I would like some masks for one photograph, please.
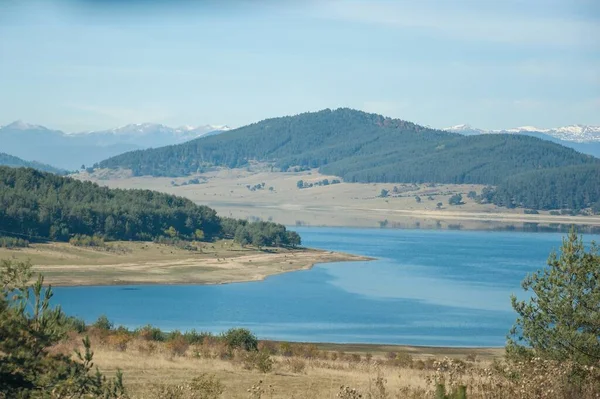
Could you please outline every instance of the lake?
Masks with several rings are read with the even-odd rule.
[[[151,324],[166,330],[186,330],[194,328],[201,331],[221,332],[231,327],[248,327],[261,338],[305,342],[378,343],[443,346],[503,346],[508,332],[516,317],[510,306],[511,292],[523,296],[520,283],[527,273],[544,267],[550,251],[559,248],[563,234],[514,232],[329,228],[293,228],[300,233],[306,246],[375,257],[375,262],[347,262],[316,265],[313,269],[272,276],[264,281],[213,286],[131,286],[55,287],[54,303],[60,304],[66,312],[92,322],[104,313],[116,324],[131,328]],[[600,241],[600,236],[587,235],[584,239]]]

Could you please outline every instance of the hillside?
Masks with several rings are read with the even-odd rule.
[[[431,129],[404,121],[348,109],[336,109],[266,120],[211,137],[197,139],[183,144],[148,150],[131,152],[105,160],[98,165],[102,168],[120,168],[131,169],[135,175],[170,176],[181,176],[205,170],[207,166],[218,165],[233,168],[247,165],[250,160],[271,162],[276,169],[287,170],[295,167],[306,168],[319,168],[322,173],[339,176],[347,182],[400,182],[499,185],[509,176],[549,169],[588,164],[591,170],[600,170],[600,160],[549,141],[524,135],[502,134],[467,136]],[[596,194],[582,197],[574,202],[561,197],[571,194],[558,192],[557,203],[570,203],[576,208],[585,208],[600,200]],[[576,181],[582,185],[593,184],[594,173],[588,173]],[[526,186],[518,186],[520,191],[505,192],[503,196],[522,196]],[[507,204],[507,200],[491,199],[494,203]],[[552,179],[563,179],[564,175],[552,174]],[[509,204],[519,205],[519,201],[510,200]],[[517,190],[517,186],[511,185],[511,190]],[[559,187],[567,186],[558,182]]]
[[[213,209],[195,204],[187,199],[148,190],[127,190],[111,189],[89,182],[84,182],[31,169],[0,167],[0,234],[32,239],[47,239],[55,241],[66,241],[75,235],[100,236],[107,239],[120,240],[156,240],[167,239],[172,242],[178,240],[208,240],[218,238],[233,238],[242,245],[251,243],[257,246],[275,246],[298,245],[300,241],[296,233],[286,231],[284,226],[268,222],[255,223],[218,217]]]
[[[56,168],[50,165],[45,164],[33,161],[26,161],[20,158],[4,153],[0,153],[0,166],[19,167],[26,167],[57,174],[65,174],[68,172],[62,169]]]

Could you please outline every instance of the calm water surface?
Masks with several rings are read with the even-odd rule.
[[[91,322],[104,313],[116,324],[133,327],[151,324],[167,330],[175,329],[220,332],[231,327],[248,327],[261,338],[297,341],[375,343],[450,346],[503,346],[507,332],[516,318],[510,307],[510,294],[523,295],[519,284],[526,274],[544,266],[549,253],[560,246],[562,233],[482,232],[329,228],[296,228],[306,246],[370,256],[379,260],[368,262],[352,262],[318,265],[312,269],[269,277],[265,281],[214,286],[120,286],[55,288],[54,302],[60,304],[66,312]],[[584,239],[600,241],[600,237],[588,235]]]

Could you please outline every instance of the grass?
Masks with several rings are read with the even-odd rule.
[[[363,260],[367,258],[357,256],[320,250],[272,248],[267,251],[243,247],[230,240],[223,240],[213,243],[196,243],[197,251],[185,250],[173,246],[146,242],[123,242],[107,243],[107,248],[94,248],[78,247],[65,243],[33,244],[27,248],[9,249],[0,247],[0,258],[11,258],[19,260],[30,260],[35,266],[35,271],[44,274],[46,283],[58,286],[88,285],[143,284],[218,284],[234,282],[259,280],[274,274],[309,268],[316,263],[357,260]]]
[[[440,382],[444,384],[442,389],[449,393],[465,385],[468,399],[563,399],[577,397],[583,399],[597,398],[600,387],[600,372],[592,370],[586,379],[568,382],[569,364],[535,360],[511,364],[503,361],[503,351],[481,352],[481,358],[470,349],[453,349],[454,357],[440,357],[430,348],[407,348],[390,346],[372,346],[374,352],[367,352],[368,345],[355,346],[298,344],[263,341],[259,343],[260,353],[267,354],[272,366],[265,372],[260,370],[250,352],[229,349],[223,341],[215,337],[208,337],[201,343],[182,346],[180,338],[170,338],[163,342],[147,341],[142,335],[113,331],[109,332],[91,328],[87,333],[91,335],[94,351],[94,362],[105,375],[113,375],[120,368],[124,374],[124,381],[131,398],[271,398],[325,399],[331,398],[409,399],[434,398]],[[204,396],[197,391],[195,397],[188,384],[194,377],[201,377],[204,382],[212,377],[223,390],[222,396]],[[81,335],[73,334],[67,339],[52,350],[67,353],[77,348]],[[362,353],[346,353],[343,349],[360,349]],[[413,357],[406,355],[407,349],[412,350]],[[388,348],[394,351],[383,354]],[[448,350],[441,348],[439,354]]]
[[[297,181],[314,182],[327,178],[331,181],[335,176],[322,175],[315,170],[295,173],[270,173],[259,165],[248,169],[222,169],[202,174],[204,183],[173,187],[172,182],[180,183],[190,178],[168,178],[117,176],[88,175],[84,173],[79,176],[113,188],[140,188],[156,190],[186,197],[197,203],[213,207],[222,216],[241,218],[259,218],[289,225],[300,223],[313,226],[379,227],[380,222],[388,220],[388,227],[409,228],[437,228],[488,229],[514,227],[519,228],[525,223],[537,223],[548,228],[551,223],[600,226],[600,216],[585,216],[551,215],[546,211],[541,211],[537,214],[524,214],[524,209],[507,209],[488,204],[479,204],[466,196],[469,191],[481,192],[483,185],[442,185],[387,183],[345,183],[301,189],[296,186]],[[448,199],[456,193],[462,193],[464,204],[459,206],[449,206]],[[263,183],[268,187],[273,187],[274,191],[264,190],[249,191],[246,186]],[[390,197],[383,198],[378,197],[382,189],[390,190]],[[439,201],[443,204],[442,210],[435,207]],[[394,186],[398,187],[397,193],[392,192]],[[415,200],[417,194],[421,199],[420,203]]]

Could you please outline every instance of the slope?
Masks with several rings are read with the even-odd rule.
[[[67,171],[62,169],[56,168],[50,165],[45,164],[34,161],[26,161],[20,158],[4,153],[0,153],[0,165],[4,166],[15,167],[24,167],[31,168],[52,173],[63,175],[67,173]]]

